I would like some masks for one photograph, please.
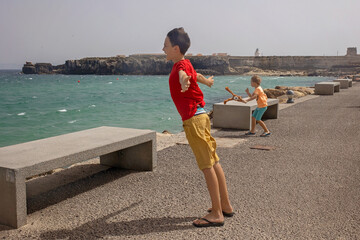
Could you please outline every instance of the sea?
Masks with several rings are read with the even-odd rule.
[[[159,132],[166,130],[172,133],[177,133],[183,130],[181,119],[171,99],[168,83],[168,76],[110,75],[28,75],[20,74],[21,70],[0,70],[0,147],[21,143],[101,126],[111,126],[128,128],[149,129]],[[250,76],[215,76],[214,85],[210,88],[204,85],[199,85],[204,94],[205,106],[206,111],[211,111],[213,103],[221,102],[231,96],[225,89],[226,85],[236,94],[246,96],[245,89],[249,88],[251,92]],[[315,83],[333,78],[327,77],[262,77],[262,88],[273,88],[278,85],[285,86],[314,86]]]

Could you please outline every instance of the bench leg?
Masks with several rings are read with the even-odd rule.
[[[264,119],[277,119],[278,117],[278,104],[276,104],[274,105],[268,106],[268,108],[265,112],[263,116]]]
[[[152,141],[147,142],[131,147],[115,152],[100,156],[100,164],[108,166],[116,167],[135,170],[146,171],[152,171],[156,165],[156,143],[153,139]]]
[[[26,225],[27,210],[26,205],[26,190],[25,179],[18,171],[9,169],[0,168],[0,224],[16,228]]]

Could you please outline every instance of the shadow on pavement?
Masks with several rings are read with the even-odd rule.
[[[62,186],[27,199],[27,213],[30,214],[45,208],[49,206],[54,205],[69,198],[75,197],[80,194],[91,190],[106,184],[132,173],[136,173],[136,171],[116,168],[111,168],[97,173],[93,175],[89,176]],[[62,178],[64,176],[58,176],[58,178]]]
[[[70,230],[65,229],[47,232],[40,234],[40,239],[48,240],[49,239],[96,239],[103,238],[107,236],[129,236],[140,235],[159,232],[168,232],[178,230],[184,230],[194,228],[191,221],[197,218],[193,217],[173,217],[151,218],[145,218],[136,220],[115,222],[117,221],[110,222],[109,219],[110,219],[141,204],[142,201],[140,201],[120,210],[90,222],[88,222],[74,229]]]

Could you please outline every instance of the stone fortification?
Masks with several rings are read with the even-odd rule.
[[[273,56],[265,57],[267,56],[259,57],[229,57],[230,66],[237,72],[241,74],[245,74],[254,71],[268,71],[289,72],[293,71],[297,75],[321,75],[323,76],[332,75],[355,74],[356,72],[360,72],[360,55],[354,56]]]
[[[351,56],[261,56],[247,57],[225,56],[188,56],[194,67],[198,72],[208,75],[251,75],[255,74],[264,75],[289,75],[312,76],[325,76],[354,75],[360,73],[360,55],[353,55]],[[23,73],[28,74],[81,74],[118,75],[167,75],[171,70],[173,63],[166,61],[165,55],[132,55],[128,57],[121,56],[113,57],[101,57],[85,58],[78,60],[68,60],[62,65],[54,66],[49,63],[40,63],[34,64],[27,62],[23,68]]]

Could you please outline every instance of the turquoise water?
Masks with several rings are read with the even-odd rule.
[[[119,76],[81,75],[21,75],[16,71],[0,71],[0,147],[62,134],[100,126],[111,126],[144,129],[150,129],[160,132],[167,130],[174,133],[182,131],[182,125],[180,117],[170,97],[168,83],[168,76]],[[251,89],[249,76],[217,76],[213,88],[199,84],[204,93],[207,111],[211,110],[213,103],[222,101],[230,97],[229,93],[223,89],[228,85],[235,93],[246,96],[245,91],[247,87]],[[329,79],[320,77],[263,77],[262,88],[272,88],[277,85],[298,86],[312,86],[317,82]]]

